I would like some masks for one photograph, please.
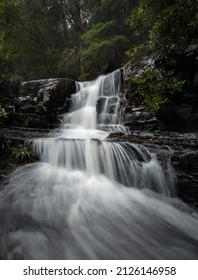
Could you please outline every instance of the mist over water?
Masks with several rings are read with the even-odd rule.
[[[120,74],[119,70],[107,76],[102,76],[92,82],[77,83],[77,93],[72,96],[72,104],[70,112],[65,115],[60,131],[56,136],[50,138],[36,139],[32,142],[34,151],[40,155],[40,162],[26,165],[17,169],[11,176],[10,181],[0,193],[0,258],[5,259],[198,259],[198,217],[196,212],[188,206],[175,197],[174,176],[168,158],[163,166],[158,161],[156,155],[148,151],[144,146],[131,143],[116,143],[106,140],[111,131],[127,131],[121,123],[122,111],[120,105]]]

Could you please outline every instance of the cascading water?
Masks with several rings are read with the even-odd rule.
[[[72,96],[72,102],[71,111],[64,118],[60,133],[54,137],[34,140],[34,150],[41,156],[41,161],[18,168],[11,176],[9,184],[0,193],[0,258],[5,259],[194,259],[198,257],[198,218],[196,212],[174,197],[174,187],[171,170],[167,161],[167,168],[161,167],[155,155],[151,153],[143,146],[130,143],[118,143],[110,142],[106,139],[110,131],[125,131],[125,127],[120,124],[120,72],[117,71],[107,76],[101,76],[95,82],[77,83],[77,93]]]

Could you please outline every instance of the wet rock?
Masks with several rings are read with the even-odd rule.
[[[19,91],[19,96],[16,98],[19,104],[16,111],[17,114],[16,119],[19,121],[18,126],[39,127],[51,127],[60,121],[58,115],[61,114],[66,113],[69,109],[71,101],[71,96],[76,90],[75,80],[61,78],[59,79],[52,79],[42,80],[28,81],[21,84]],[[24,115],[28,113],[30,115]]]
[[[139,107],[129,106],[131,107],[126,107],[123,112],[123,122],[128,128],[131,131],[139,129],[139,130],[143,131],[147,130],[152,131],[158,129],[163,129],[163,128],[162,124],[158,121],[156,117],[152,116],[149,112],[148,113],[144,107]]]
[[[171,108],[161,110],[157,113],[157,117],[159,120],[164,122],[168,129],[171,129],[181,131],[198,131],[198,102],[196,101],[197,102],[193,102],[193,104],[184,103],[172,106]]]
[[[101,114],[101,113],[103,110],[107,100],[106,97],[100,97],[100,99],[99,97],[97,101],[96,108],[97,114]]]
[[[198,133],[184,133],[161,131],[162,130],[148,131],[134,130],[133,132],[123,133],[111,133],[108,138],[109,140],[113,141],[124,142],[128,142],[128,141],[133,143],[142,144],[146,147],[152,152],[154,152],[161,163],[164,164],[163,158],[168,155],[170,157],[170,161],[175,174],[175,183],[177,194],[180,198],[187,202],[192,203],[198,207]]]
[[[185,201],[190,202],[198,206],[198,151],[186,150],[185,150],[181,152],[175,151],[171,159],[172,164],[175,170],[175,171],[177,178],[177,191],[179,196],[185,200]]]
[[[185,82],[185,86],[183,92],[173,97],[172,103],[166,108],[161,109],[157,114],[157,118],[165,123],[168,129],[172,129],[179,131],[198,131],[198,44],[190,44],[184,53],[177,57],[178,63],[178,69],[175,69],[181,77]]]
[[[70,79],[64,78],[56,79],[37,80],[24,82],[19,86],[7,81],[0,80],[0,97],[4,105],[9,113],[8,117],[3,120],[2,125],[5,126],[21,126],[28,127],[49,128],[53,127],[60,122],[59,114],[63,114],[68,112],[70,106],[71,100],[71,96],[76,90],[76,85],[75,81]]]
[[[27,113],[34,114],[37,110],[37,106],[33,105],[31,106],[21,106],[21,112],[23,113]]]
[[[36,105],[35,112],[36,114],[41,115],[45,115],[46,113],[46,108],[40,104],[39,103],[37,107]]]

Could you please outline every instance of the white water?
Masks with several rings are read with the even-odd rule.
[[[72,98],[71,112],[65,116],[60,132],[56,137],[34,140],[34,150],[39,153],[41,158],[40,162],[27,165],[18,169],[11,175],[10,182],[0,194],[0,257],[4,259],[194,259],[198,257],[198,218],[196,213],[186,205],[174,197],[173,175],[169,162],[162,169],[155,155],[150,153],[144,146],[127,143],[117,143],[109,142],[106,138],[110,131],[125,131],[124,127],[120,124],[121,112],[119,104],[120,84],[120,75],[118,71],[105,77],[99,77],[95,82],[78,83],[78,91]]]

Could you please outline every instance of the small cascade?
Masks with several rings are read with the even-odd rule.
[[[113,131],[126,131],[126,129],[120,122],[120,116],[121,112],[120,107],[121,82],[121,75],[120,70],[118,70],[106,76],[100,76],[96,81],[92,82],[77,82],[77,93],[72,96],[72,104],[70,113],[65,116],[64,121],[63,127],[67,129],[72,128],[76,128],[86,130],[92,130]]]
[[[97,128],[102,129],[110,131],[119,131],[123,132],[127,130],[124,126],[120,125],[120,121],[121,111],[120,104],[121,86],[121,75],[120,70],[118,70],[104,77],[103,78],[100,86],[99,97],[97,103],[97,111],[98,115],[97,122]]]
[[[195,249],[198,244],[198,218],[196,213],[189,207],[176,198],[174,186],[174,176],[168,157],[162,166],[159,162],[155,153],[150,152],[145,146],[126,142],[122,143],[110,142],[107,138],[110,132],[123,132],[127,131],[121,122],[122,112],[120,104],[121,98],[121,74],[118,70],[106,76],[100,76],[97,80],[90,82],[77,82],[77,91],[72,97],[71,111],[65,115],[59,131],[55,136],[48,138],[34,139],[33,144],[33,149],[40,157],[40,161],[33,164],[26,165],[19,168],[11,175],[9,184],[0,193],[0,213],[1,217],[0,232],[0,258],[5,259],[192,259],[198,257],[198,253]]]
[[[135,145],[131,143],[113,143],[105,141],[101,141],[100,139],[77,140],[61,138],[57,138],[53,139],[38,139],[34,141],[34,150],[36,153],[41,155],[42,162],[46,162],[55,167],[62,167],[69,171],[78,170],[85,172],[91,176],[105,175],[109,179],[114,182],[118,182],[128,187],[132,187],[142,189],[146,188],[149,189],[154,190],[159,193],[163,193],[167,195],[170,195],[174,193],[174,185],[169,183],[167,179],[171,175],[171,170],[167,170],[167,178],[165,176],[162,168],[159,164],[155,156],[151,154],[142,146]],[[56,146],[56,150],[52,148]]]
[[[114,182],[117,182],[129,187],[133,187],[141,189],[146,188],[168,195],[173,193],[173,186],[168,186],[164,173],[155,156],[151,154],[142,146],[135,145],[131,143],[111,143],[105,140],[110,131],[126,131],[126,128],[120,124],[120,99],[119,95],[121,90],[121,76],[120,69],[106,76],[100,76],[95,82],[81,82],[77,83],[77,93],[72,96],[72,104],[70,113],[64,117],[63,128],[58,136],[54,138],[42,139],[35,140],[33,146],[34,151],[41,156],[41,161],[50,163],[53,166],[62,167],[69,171],[78,170],[85,172],[91,176],[100,175],[104,175]]]

